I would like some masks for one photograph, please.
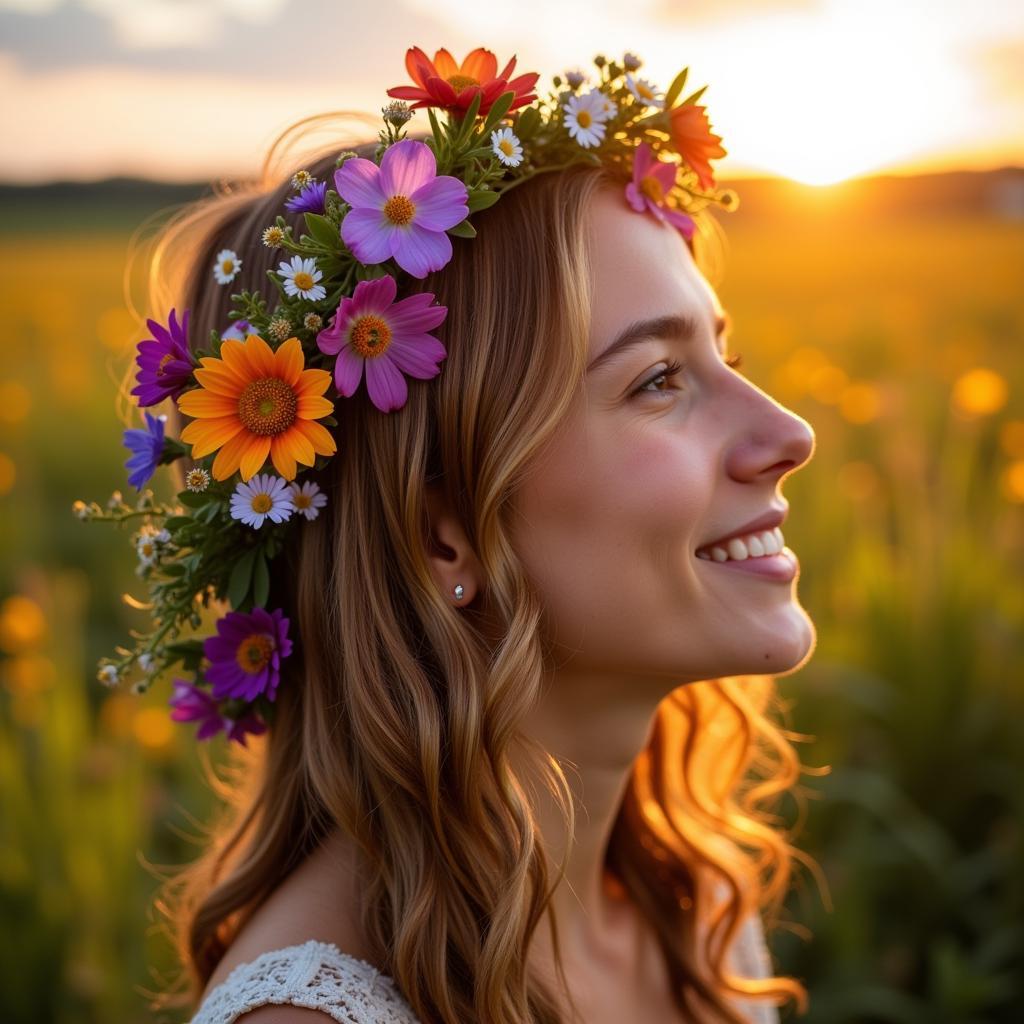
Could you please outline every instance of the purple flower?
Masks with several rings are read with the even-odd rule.
[[[378,264],[392,257],[403,270],[420,279],[446,265],[452,257],[452,245],[446,231],[464,220],[468,213],[468,190],[462,181],[452,176],[436,176],[436,160],[430,148],[421,142],[405,138],[386,149],[379,166],[367,158],[350,158],[334,173],[336,191],[351,208],[341,223],[341,238],[359,261],[367,265]]]
[[[251,613],[232,611],[217,621],[217,634],[204,640],[204,655],[212,663],[205,674],[212,685],[213,697],[217,699],[234,698],[249,701],[264,693],[270,702],[275,699],[280,677],[280,661],[291,653],[293,643],[287,636],[289,621],[278,608],[271,613],[256,606]]]
[[[130,394],[138,396],[139,405],[143,407],[157,404],[168,397],[176,398],[191,381],[192,373],[195,364],[187,343],[189,311],[185,311],[180,326],[176,319],[176,313],[173,308],[170,313],[168,328],[151,319],[147,319],[147,325],[154,338],[144,340],[138,344],[136,361],[139,368],[136,378],[137,385]]]
[[[392,275],[358,283],[351,297],[343,297],[329,326],[317,334],[317,346],[326,354],[337,355],[334,371],[335,387],[342,394],[349,398],[359,386],[365,365],[368,392],[375,406],[385,413],[400,407],[407,401],[407,386],[403,373],[421,379],[431,379],[439,373],[439,362],[446,357],[446,350],[439,340],[427,332],[441,323],[446,317],[447,307],[433,304],[434,293],[419,293],[394,302],[398,287]]]
[[[641,143],[638,147],[634,159],[632,181],[626,185],[625,194],[627,200],[636,212],[650,211],[660,220],[678,228],[688,241],[692,238],[695,226],[693,219],[684,213],[672,209],[665,205],[664,200],[674,187],[678,168],[676,164],[659,160],[648,143]]]
[[[130,471],[128,482],[141,492],[142,487],[153,475],[159,462],[163,449],[166,416],[154,417],[147,410],[144,414],[147,424],[146,429],[126,429],[123,434],[123,443],[132,453],[124,467]]]
[[[244,319],[240,319],[233,322],[229,328],[221,334],[221,341],[229,340],[233,339],[243,341],[251,331],[251,327],[250,322]]]
[[[326,182],[313,181],[301,189],[299,195],[288,200],[284,205],[287,210],[298,213],[308,212],[323,215],[325,206]]]
[[[229,739],[246,745],[246,733],[257,735],[266,731],[266,725],[254,712],[250,712],[237,719],[233,719],[222,713],[219,704],[206,690],[184,680],[176,678],[173,683],[174,690],[169,702],[172,708],[171,719],[178,722],[199,721],[200,725],[196,734],[198,741],[210,738],[223,730]]]

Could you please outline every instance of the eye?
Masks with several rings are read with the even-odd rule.
[[[658,393],[665,394],[666,392],[659,389],[652,391],[647,390],[651,385],[665,378],[669,378],[675,376],[682,369],[682,365],[678,362],[672,362],[664,369],[651,377],[636,389],[632,393],[631,397],[639,395],[643,393],[653,394]]]

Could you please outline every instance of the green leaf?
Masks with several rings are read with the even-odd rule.
[[[164,526],[169,532],[173,533],[183,528],[191,525],[194,521],[193,516],[173,516],[164,520]]]
[[[471,225],[467,219],[447,230],[448,235],[466,238],[475,238],[477,234],[475,228]]]
[[[675,78],[669,88],[666,94],[663,109],[667,110],[671,109],[676,98],[678,97],[685,85],[688,72],[688,68],[684,68]]]
[[[259,550],[254,547],[245,553],[234,566],[229,579],[227,597],[233,609],[238,609],[244,603],[249,592],[253,577],[253,567]]]
[[[253,606],[265,607],[269,594],[270,582],[268,565],[262,551],[258,551],[252,580],[253,586]]]
[[[706,85],[685,99],[680,105],[681,106],[695,104],[699,98],[703,95],[708,86]]]
[[[185,565],[180,562],[168,562],[160,565],[160,572],[164,575],[170,577],[179,577],[185,574],[186,570]]]
[[[481,102],[482,95],[482,91],[478,90],[471,101],[470,105],[460,123],[460,127],[453,143],[453,148],[458,149],[466,141],[475,124]]]
[[[471,213],[488,208],[496,203],[500,197],[500,193],[490,190],[484,190],[473,190],[469,192],[467,203],[469,212]]]
[[[486,133],[494,129],[498,123],[506,114],[516,95],[514,91],[503,92],[492,105],[481,131]]]
[[[528,140],[535,135],[541,124],[541,116],[538,110],[533,106],[529,106],[519,112],[515,124],[514,132],[521,142]]]
[[[332,250],[340,248],[340,236],[339,229],[329,220],[325,217],[311,212],[305,212],[304,217],[309,232],[316,241]]]
[[[210,502],[210,497],[204,493],[197,493],[186,489],[177,494],[177,500],[187,507],[198,509],[206,505]]]

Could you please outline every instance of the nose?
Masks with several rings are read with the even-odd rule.
[[[752,384],[742,428],[727,455],[726,468],[730,476],[739,481],[776,480],[796,470],[810,459],[815,448],[816,436],[810,424],[797,414],[787,409]]]

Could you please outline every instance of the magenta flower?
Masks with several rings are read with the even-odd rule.
[[[224,730],[229,739],[246,745],[245,734],[257,735],[266,731],[266,725],[253,711],[237,719],[233,719],[222,713],[218,702],[205,690],[182,679],[174,679],[173,684],[174,690],[169,702],[173,709],[171,715],[172,720],[179,722],[200,721],[196,736],[199,741],[209,738]]]
[[[343,297],[328,327],[318,333],[317,345],[324,354],[337,355],[334,371],[334,381],[338,392],[349,398],[359,386],[365,364],[368,393],[375,406],[385,413],[400,407],[407,401],[407,386],[403,373],[419,379],[431,379],[439,373],[439,363],[447,354],[441,342],[427,332],[441,323],[446,318],[447,306],[433,305],[434,293],[419,293],[394,302],[398,287],[393,277],[387,276],[358,283],[351,297]]]
[[[688,241],[692,238],[695,226],[692,218],[685,214],[667,207],[663,201],[674,186],[678,169],[677,165],[657,159],[650,145],[644,142],[638,146],[634,160],[632,181],[626,185],[625,195],[632,208],[638,212],[650,211],[660,220],[677,227]]]
[[[175,399],[192,381],[192,374],[195,364],[187,341],[189,310],[185,311],[180,326],[176,318],[176,311],[172,309],[169,316],[169,325],[165,327],[150,318],[146,324],[154,337],[138,343],[136,361],[138,368],[136,379],[138,386],[132,389],[131,394],[137,396],[140,407],[157,404],[168,397]]]
[[[212,694],[215,699],[234,698],[249,701],[264,693],[270,702],[275,699],[280,677],[280,662],[292,651],[292,642],[287,636],[289,621],[279,608],[271,612],[256,606],[251,613],[232,611],[217,621],[217,635],[205,638],[203,647],[204,655],[211,663],[205,674],[212,685]]]
[[[468,191],[463,181],[451,176],[437,176],[435,155],[425,143],[404,138],[386,149],[379,166],[369,159],[351,157],[334,173],[336,191],[351,208],[341,223],[341,238],[361,263],[369,265],[380,263],[392,257],[403,270],[420,279],[446,265],[452,257],[452,245],[446,231],[464,220],[468,213]]]

